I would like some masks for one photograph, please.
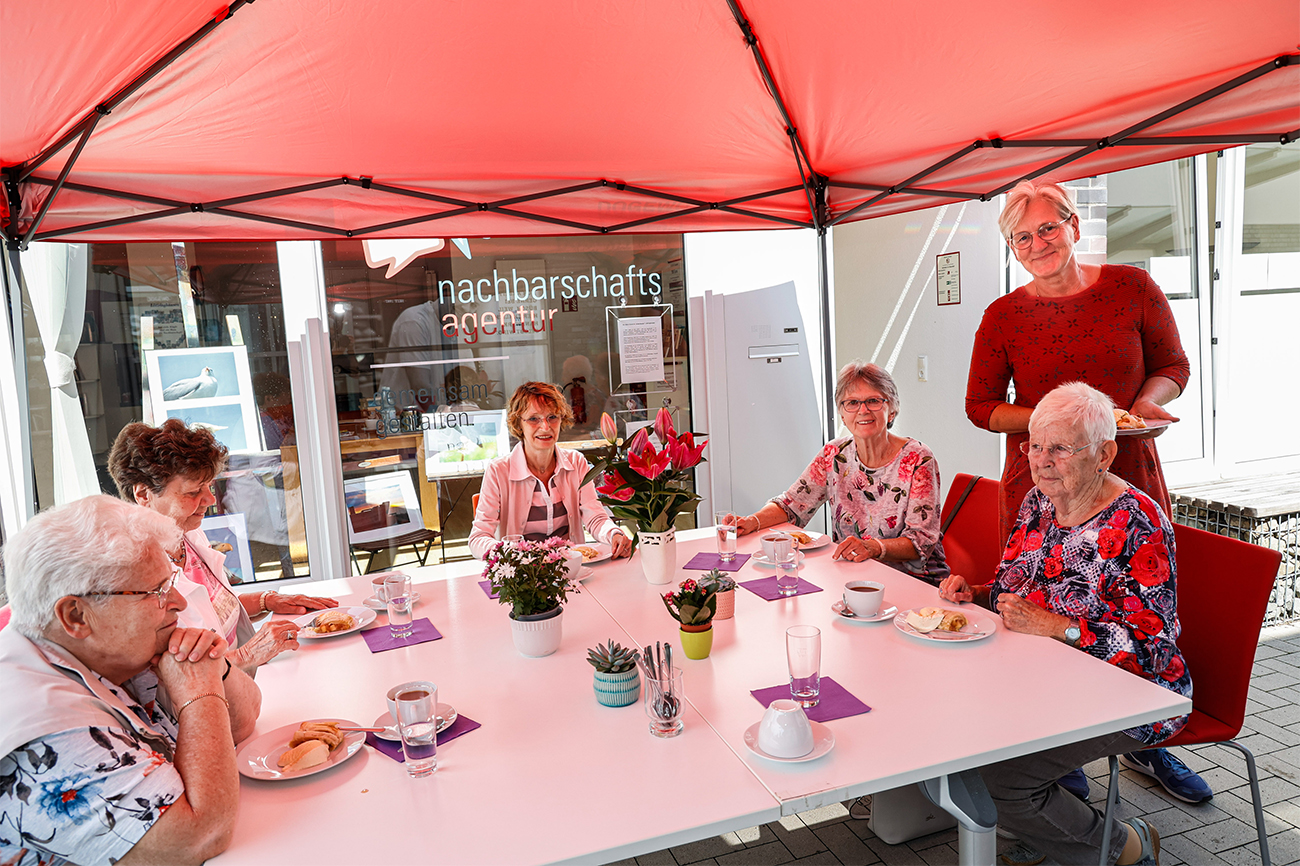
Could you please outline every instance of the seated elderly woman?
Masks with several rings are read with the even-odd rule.
[[[963,577],[952,575],[940,587],[940,596],[951,601],[975,601],[999,613],[1007,629],[1059,640],[1189,698],[1193,685],[1176,642],[1179,633],[1172,526],[1154,499],[1107,471],[1116,455],[1116,427],[1112,400],[1084,383],[1061,384],[1040,401],[1031,416],[1025,450],[1035,485],[1024,501],[993,583],[972,588]],[[1055,781],[1071,770],[1101,757],[1122,754],[1157,745],[1182,729],[1188,717],[1180,716],[994,765],[980,770],[998,809],[1000,824],[1060,863],[1099,862],[1103,817],[1087,803],[1065,792]],[[1114,835],[1106,863],[1155,863],[1159,853],[1159,834],[1142,819],[1132,819]]]
[[[891,376],[879,366],[853,361],[840,370],[834,394],[841,420],[851,435],[831,441],[787,491],[764,505],[756,514],[736,519],[738,534],[745,535],[785,521],[803,527],[823,503],[830,502],[832,539],[838,543],[833,558],[856,562],[876,559],[907,574],[936,584],[949,574],[940,537],[940,480],[937,460],[924,443],[889,432],[900,410],[897,389]]]
[[[491,461],[486,469],[468,545],[476,558],[483,559],[501,537],[520,534],[529,541],[561,536],[578,545],[586,541],[586,535],[597,541],[610,544],[615,558],[630,555],[632,541],[616,524],[598,500],[594,485],[581,483],[591,465],[578,450],[557,448],[560,431],[574,424],[572,411],[560,390],[548,382],[526,382],[515,391],[507,408],[507,421],[511,434],[521,441],[508,456]]]
[[[226,642],[209,630],[179,627],[178,616],[186,602],[173,585],[177,574],[166,554],[181,538],[174,521],[101,494],[41,513],[11,539],[4,551],[6,590],[12,609],[12,623],[0,633],[0,692],[7,696],[0,717],[0,862],[24,864],[199,863],[221,852],[229,844],[236,815],[239,786],[234,744],[251,733],[260,709],[260,692],[250,678],[223,658]]]
[[[121,497],[171,518],[184,533],[167,555],[182,571],[176,586],[188,602],[180,623],[214,629],[232,648],[228,657],[249,674],[281,652],[298,649],[296,624],[288,620],[271,621],[258,631],[253,628],[252,618],[270,613],[291,615],[338,605],[335,599],[283,594],[269,590],[235,595],[224,564],[225,556],[211,547],[201,525],[206,509],[217,502],[210,485],[226,465],[227,450],[206,428],[190,428],[178,419],[168,419],[158,428],[140,422],[129,424],[121,430],[109,455],[108,467]]]

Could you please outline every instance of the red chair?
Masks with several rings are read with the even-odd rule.
[[[1005,539],[998,537],[999,482],[995,480],[962,473],[956,475],[941,510],[942,541],[947,562],[952,572],[966,578],[971,585],[981,585],[992,582],[1005,547]]]
[[[1280,552],[1193,528],[1175,524],[1177,575],[1177,608],[1182,631],[1177,642],[1193,680],[1193,708],[1187,725],[1176,735],[1160,744],[1164,747],[1217,743],[1235,748],[1244,754],[1248,771],[1263,866],[1269,866],[1270,861],[1256,765],[1251,751],[1234,740],[1243,725],[1255,653],[1266,608],[1281,561]],[[1106,812],[1106,837],[1110,832],[1110,815],[1118,800],[1118,762],[1113,756]]]
[[[11,609],[9,605],[0,606],[0,630],[3,630],[8,624],[11,618]]]

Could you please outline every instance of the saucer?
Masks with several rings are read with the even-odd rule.
[[[400,734],[396,728],[395,722],[390,713],[384,711],[374,722],[370,727],[384,727],[385,731],[374,734],[377,738],[400,743]],[[458,713],[451,705],[439,702],[437,706],[437,715],[439,720],[437,729],[437,733],[441,733],[454,724],[458,717]]]
[[[386,603],[378,600],[376,597],[372,596],[362,602],[366,607],[379,612],[384,612],[386,609]],[[410,597],[412,605],[419,601],[421,597],[419,591],[412,591]]]
[[[833,747],[835,743],[834,734],[828,726],[822,723],[810,720],[814,739],[813,749],[807,754],[792,758],[782,758],[771,755],[762,750],[758,745],[758,732],[761,725],[761,721],[754,724],[747,728],[743,737],[745,745],[749,751],[758,756],[773,761],[788,763],[793,763],[811,761],[821,757],[828,753]]]
[[[771,568],[775,567],[774,563],[766,557],[764,553],[761,551],[754,554],[751,560],[754,564],[765,567]],[[802,564],[806,555],[801,551],[796,551],[796,564]]]
[[[841,600],[836,602],[832,606],[832,610],[845,619],[854,620],[860,622],[879,622],[893,617],[898,611],[897,606],[892,605],[885,609],[880,611],[875,615],[868,617],[859,616],[855,614]]]

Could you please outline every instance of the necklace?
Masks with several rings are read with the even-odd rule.
[[[181,549],[179,556],[173,555],[170,551],[166,552],[168,557],[175,566],[183,567],[186,561],[186,550],[183,543]]]

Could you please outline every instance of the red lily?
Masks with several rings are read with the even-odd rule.
[[[642,427],[636,433],[629,444],[628,449],[629,454],[636,453],[640,453],[643,449],[649,445],[649,439],[648,428]]]
[[[602,484],[596,488],[597,493],[610,499],[621,502],[626,502],[631,499],[634,494],[634,490],[626,481],[617,470],[611,470],[604,475]]]
[[[696,466],[701,462],[703,450],[707,444],[707,439],[696,446],[691,432],[684,432],[677,439],[670,442],[668,449],[671,455],[671,462],[674,470],[682,470]]]
[[[653,445],[647,441],[640,452],[630,452],[627,457],[630,469],[652,481],[669,468],[671,459],[667,446],[661,451],[657,452]]]
[[[602,413],[600,421],[600,429],[605,440],[611,444],[617,444],[618,439],[617,434],[617,427],[613,418],[607,413]]]
[[[671,415],[666,407],[661,407],[658,411],[653,425],[654,431],[660,442],[666,445],[677,435],[672,423]]]

